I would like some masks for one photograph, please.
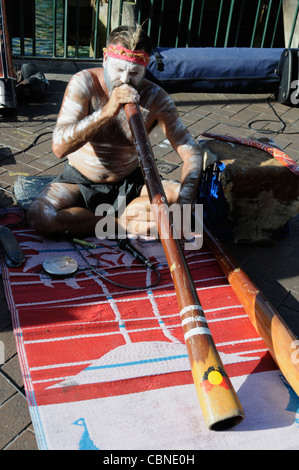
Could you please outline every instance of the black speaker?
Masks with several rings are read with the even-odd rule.
[[[277,94],[276,99],[281,103],[290,106],[299,106],[299,49],[292,49],[288,48],[283,51],[281,55],[278,67],[277,72],[280,78],[280,83]]]

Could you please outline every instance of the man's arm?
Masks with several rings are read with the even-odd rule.
[[[84,71],[75,75],[69,83],[65,93],[62,105],[53,134],[52,148],[54,153],[58,158],[62,158],[75,151],[94,138],[101,127],[105,125],[108,121],[118,114],[120,109],[124,103],[138,101],[138,96],[137,91],[127,85],[123,85],[114,89],[107,103],[102,107],[89,114],[90,103],[94,93],[94,82],[89,72]]]
[[[178,203],[182,205],[185,204],[192,204],[195,199],[197,190],[200,183],[202,171],[202,156],[197,145],[191,135],[185,144],[178,147],[177,151],[180,155],[183,161],[184,161],[182,169],[181,180],[181,188],[178,200]]]
[[[183,123],[171,98],[165,93],[162,101],[160,98],[160,103],[161,109],[159,113],[158,121],[167,138],[170,142],[173,148],[180,156],[183,161],[183,164],[181,176],[181,187],[178,199],[178,204],[192,204],[195,198],[197,189],[200,181],[202,170],[202,156],[198,146],[193,138]]]

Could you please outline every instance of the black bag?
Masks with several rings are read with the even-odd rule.
[[[18,101],[22,101],[37,102],[41,101],[44,97],[47,91],[49,84],[44,74],[33,64],[29,63],[24,63],[20,68],[15,70],[16,74],[16,93]]]
[[[274,93],[278,90],[280,79],[276,72],[283,48],[221,48],[208,47],[188,48],[161,48],[157,47],[154,51],[147,69],[147,78],[159,85],[169,92],[183,92],[230,93]]]
[[[283,51],[281,55],[278,67],[277,72],[280,78],[280,83],[277,94],[277,100],[281,103],[290,106],[299,106],[299,49],[292,49],[288,48]]]

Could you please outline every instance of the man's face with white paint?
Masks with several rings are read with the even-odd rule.
[[[111,92],[114,83],[119,81],[125,84],[132,84],[137,90],[143,81],[146,71],[146,67],[129,61],[124,60],[111,57],[107,57],[103,64],[104,68],[104,77],[106,85]]]

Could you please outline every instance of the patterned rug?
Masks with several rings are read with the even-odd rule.
[[[147,269],[128,253],[121,250],[115,241],[90,239],[97,247],[88,249],[65,240],[57,241],[44,238],[24,224],[11,228],[26,257],[25,263],[19,268],[10,268],[1,260],[2,273],[8,304],[11,311],[15,338],[29,407],[39,448],[52,450],[67,449],[181,450],[220,449],[299,449],[299,400],[276,366],[210,251],[204,246],[198,251],[186,251],[185,255],[216,345],[245,412],[245,419],[235,427],[223,432],[209,431],[205,426],[192,378],[180,320],[176,296],[162,246],[159,242],[147,239],[132,242],[159,270],[161,278],[155,287],[146,287],[156,282],[157,276],[154,271]],[[55,254],[75,259],[79,268],[75,274],[60,277],[47,274],[43,268],[44,261]],[[135,290],[116,286],[107,280],[128,286],[138,286]],[[7,216],[0,220],[6,225]]]

